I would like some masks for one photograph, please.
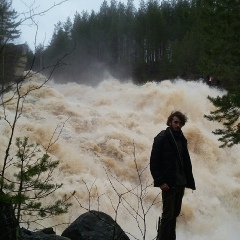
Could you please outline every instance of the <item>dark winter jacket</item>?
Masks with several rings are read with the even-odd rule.
[[[192,172],[192,165],[187,146],[187,141],[183,134],[182,135],[183,155],[183,159],[180,159],[180,157],[176,143],[171,133],[169,128],[160,132],[154,139],[150,160],[150,169],[152,176],[154,180],[154,186],[159,188],[162,184],[167,183],[170,188],[174,187],[176,184],[176,161],[180,161],[182,168],[185,173],[187,180],[186,187],[196,190],[195,183]]]

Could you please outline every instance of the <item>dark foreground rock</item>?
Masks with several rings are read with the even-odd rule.
[[[108,215],[102,212],[94,211],[90,211],[86,213],[85,213],[80,216],[66,229],[63,231],[62,236],[70,238],[72,240],[129,240],[129,238],[117,223]]]
[[[32,232],[23,228],[21,229],[22,235],[22,239],[25,240],[72,240],[66,237],[55,235],[55,233],[52,228],[43,229],[43,230],[35,232]]]
[[[18,228],[18,223],[16,218],[14,214],[14,211],[12,207],[12,204],[7,201],[6,202],[5,194],[1,189],[0,192],[0,239],[9,240],[15,240],[16,238],[16,232]]]

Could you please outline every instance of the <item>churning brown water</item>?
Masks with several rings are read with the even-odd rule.
[[[238,240],[240,235],[239,223],[240,219],[240,161],[239,156],[240,146],[221,149],[216,136],[211,133],[215,129],[221,127],[220,123],[209,122],[202,116],[214,109],[212,105],[207,99],[208,95],[215,97],[224,94],[219,90],[212,88],[201,82],[177,80],[173,82],[167,80],[160,83],[154,83],[150,82],[142,86],[137,86],[131,83],[121,83],[114,79],[109,79],[94,87],[71,83],[61,85],[50,82],[44,87],[39,90],[30,93],[26,99],[21,117],[18,121],[17,130],[14,137],[21,136],[28,136],[31,142],[38,142],[44,145],[48,144],[55,131],[55,137],[63,126],[61,134],[58,140],[50,149],[52,159],[60,159],[60,164],[54,175],[54,182],[65,184],[52,198],[45,201],[55,201],[59,196],[76,190],[76,199],[71,200],[73,204],[68,214],[41,223],[46,227],[57,224],[71,222],[89,208],[105,212],[112,216],[129,235],[131,239],[143,239],[144,225],[146,229],[146,240],[154,239],[156,235],[156,224],[161,213],[161,203],[160,190],[152,187],[152,180],[149,170],[149,160],[153,139],[159,131],[166,128],[166,120],[171,111],[180,110],[189,117],[188,123],[184,126],[183,131],[188,140],[189,151],[192,159],[193,169],[197,190],[193,192],[187,189],[184,197],[182,211],[177,224],[177,235],[179,240]],[[10,129],[6,121],[1,119],[0,125],[1,143],[0,150],[2,160],[4,155]],[[14,113],[14,106],[9,105],[6,110],[9,121],[13,119]],[[37,86],[44,78],[40,75],[36,75],[32,80],[31,85]],[[67,225],[59,225],[55,229],[59,235],[65,229]],[[143,190],[144,196],[141,197],[141,186]],[[2,108],[0,115],[4,116]],[[137,173],[139,169],[140,179]]]

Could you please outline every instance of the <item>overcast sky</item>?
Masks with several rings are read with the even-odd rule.
[[[22,33],[21,37],[17,43],[23,43],[27,42],[31,49],[34,50],[35,46],[40,44],[47,45],[51,39],[54,29],[54,25],[59,21],[66,22],[67,17],[70,17],[72,21],[76,12],[80,13],[86,9],[90,14],[91,10],[98,12],[103,1],[104,0],[41,0],[12,0],[12,7],[20,14],[20,18],[24,19],[30,15],[26,13],[31,9],[35,14],[45,11],[55,5],[57,5],[51,9],[41,16],[35,17],[34,20],[37,25],[31,25],[32,21],[26,21],[21,25],[20,29]],[[140,0],[134,0],[134,4],[136,8],[138,8]],[[117,0],[117,2],[127,3],[127,0]],[[110,4],[110,0],[106,1]],[[61,1],[62,3],[58,5]],[[38,24],[38,29],[36,28]]]

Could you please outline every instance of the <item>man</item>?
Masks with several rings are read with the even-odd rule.
[[[182,132],[181,129],[187,121],[187,117],[183,113],[176,111],[177,112],[172,112],[167,121],[168,127],[157,135],[154,139],[150,160],[150,169],[154,182],[154,187],[159,187],[162,191],[162,197],[163,209],[161,221],[158,231],[157,240],[176,240],[176,219],[180,213],[185,187],[195,190],[195,183],[192,172],[192,167],[187,145],[187,141]]]

